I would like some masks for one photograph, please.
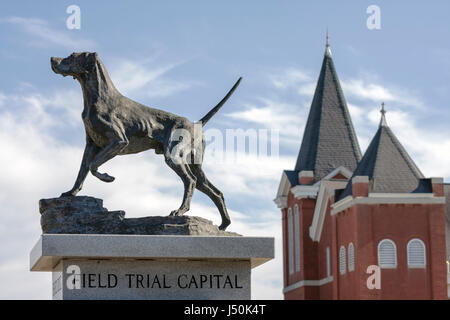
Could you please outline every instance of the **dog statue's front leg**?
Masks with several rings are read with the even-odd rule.
[[[89,166],[91,162],[100,150],[93,142],[87,134],[86,145],[78,175],[75,183],[72,189],[68,191],[61,194],[61,197],[74,196],[80,191],[89,171]]]
[[[97,154],[89,166],[89,169],[94,176],[101,180],[105,182],[112,182],[115,178],[105,173],[98,172],[98,168],[103,164],[117,155],[128,145],[128,141],[124,140],[120,141],[113,141],[106,147]]]

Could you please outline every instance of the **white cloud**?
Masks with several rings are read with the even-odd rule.
[[[392,86],[389,87],[363,79],[350,79],[341,81],[342,88],[347,99],[355,99],[368,102],[380,106],[382,101],[388,103],[390,102],[402,106],[422,108],[423,106],[423,102],[411,92],[403,88]]]
[[[122,93],[126,95],[133,94],[141,94],[148,97],[165,97],[190,88],[191,87],[199,83],[192,81],[179,81],[173,80],[167,77],[167,73],[185,62],[171,63],[166,63],[161,66],[161,62],[154,62],[149,65],[149,61],[137,61],[125,59],[121,59],[115,63],[110,73],[113,81],[117,89]]]
[[[272,100],[270,99],[262,98],[259,99],[263,106],[257,106],[253,104],[242,104],[246,109],[242,111],[238,111],[226,114],[226,116],[239,121],[252,122],[261,125],[266,128],[278,128],[276,129],[284,128],[291,125],[299,120],[300,116],[294,115],[291,114],[300,107],[293,105]]]
[[[360,79],[353,79],[348,81],[342,81],[342,86],[344,91],[347,95],[351,95],[362,99],[366,99],[374,101],[392,101],[396,99],[393,93],[388,89],[380,85],[371,83],[366,83]]]
[[[300,83],[309,82],[312,80],[308,72],[301,70],[297,68],[288,68],[278,73],[272,74],[268,77],[274,87],[280,89],[284,89],[292,87],[297,87]]]
[[[365,116],[365,112],[364,109],[359,106],[349,103],[347,103],[347,105],[350,115],[351,113],[352,121],[358,120],[356,121],[358,121],[361,119]]]
[[[47,95],[44,95],[36,90],[37,89],[29,86],[27,95],[15,94],[4,95],[0,93],[0,107],[4,104],[3,114],[5,122],[8,119],[13,122],[19,120],[32,126],[39,126],[39,128],[62,127],[69,125],[73,127],[80,125],[81,114],[83,107],[83,103],[81,94],[78,90],[66,89],[63,91],[57,91]],[[56,121],[52,113],[57,113],[63,116],[61,121]]]
[[[0,22],[3,22],[18,26],[21,30],[32,37],[32,40],[27,42],[29,44],[40,47],[45,47],[51,45],[61,46],[67,49],[85,51],[91,51],[97,45],[94,41],[78,37],[76,34],[65,29],[65,25],[57,30],[51,27],[47,21],[36,18],[27,18],[15,16],[1,19]]]
[[[1,109],[4,105],[5,99],[6,101],[6,97],[5,95],[0,93],[0,107]]]
[[[379,105],[383,102],[390,103],[401,106],[423,108],[424,104],[421,98],[416,95],[413,91],[398,86],[381,84],[379,79],[376,75],[367,73],[362,76],[357,78],[344,78],[340,80],[344,93],[348,100],[363,101],[367,103]],[[309,98],[309,102],[311,102],[317,83],[315,77],[311,75],[311,71],[306,71],[300,68],[287,68],[283,70],[275,73],[271,71],[268,77],[274,92],[278,90],[280,94],[287,90],[293,89],[299,95]]]
[[[268,98],[258,98],[257,103],[243,103],[244,110],[224,114],[229,118],[234,120],[234,126],[239,125],[239,122],[250,123],[268,129],[272,129],[279,130],[280,142],[284,146],[298,148],[299,141],[308,115],[308,111],[306,104],[300,105],[295,105]],[[243,124],[244,128],[248,128],[248,124]]]
[[[0,273],[6,276],[0,276],[2,283],[2,288],[8,288],[0,291],[0,297],[6,300],[21,299],[34,300],[49,299],[52,295],[51,288],[52,278],[51,273],[37,273],[35,272],[31,273],[28,268],[29,262],[28,256],[23,255],[14,260],[0,261]]]
[[[298,87],[297,91],[299,95],[311,97],[311,101],[314,94],[316,86],[316,83],[314,82],[308,82],[310,83],[306,83]]]
[[[236,158],[231,157],[227,154],[224,161],[216,161],[208,157],[208,154],[205,155],[204,170],[212,182],[217,184],[224,193],[229,195],[236,196],[245,195],[257,198],[266,199],[274,199],[282,171],[291,167],[295,161],[294,157],[280,155],[279,157],[273,156],[261,156],[245,153],[236,153]]]
[[[309,71],[306,71],[299,68],[288,68],[278,72],[271,72],[268,77],[269,81],[273,88],[280,90],[292,90],[298,94],[302,96],[306,96],[311,97],[314,93],[316,85],[313,77],[311,76]]]

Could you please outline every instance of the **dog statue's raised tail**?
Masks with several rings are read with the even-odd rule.
[[[239,85],[242,79],[242,77],[240,77],[234,85],[222,100],[212,109],[202,118],[199,121],[202,125],[203,126],[214,116],[225,103],[233,93],[235,90]]]
[[[186,150],[177,146],[182,143],[180,139],[172,139],[175,131],[180,129],[187,130],[193,137],[194,131],[194,123],[183,117],[154,108],[147,107],[124,96],[116,89],[97,53],[85,52],[72,54],[66,58],[51,58],[51,66],[53,71],[64,76],[73,76],[80,84],[83,90],[84,106],[82,117],[86,132],[86,144],[79,172],[74,185],[71,189],[60,196],[75,196],[81,189],[88,172],[104,182],[112,182],[115,178],[105,173],[98,172],[99,167],[116,156],[141,152],[150,149],[154,149],[155,153],[164,155],[166,164],[182,179],[184,186],[184,192],[182,204],[177,210],[172,211],[171,215],[181,215],[189,210],[194,188],[206,194],[216,205],[223,221],[218,229],[225,230],[231,221],[227,212],[223,195],[207,178],[201,167],[201,163],[181,161],[187,154],[200,152],[200,160],[203,156],[205,144],[203,140],[201,150]],[[239,79],[223,99],[200,120],[202,126],[206,124],[230,97],[241,81],[240,77]]]

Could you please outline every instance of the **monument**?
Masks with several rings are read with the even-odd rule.
[[[53,72],[78,80],[82,88],[84,100],[82,118],[86,133],[86,144],[79,172],[73,187],[58,198],[40,200],[41,225],[43,233],[30,254],[30,270],[52,272],[53,284],[53,299],[251,299],[251,269],[274,258],[274,239],[269,237],[246,237],[225,230],[231,223],[222,192],[209,181],[201,168],[205,146],[202,128],[231,96],[240,83],[241,77],[220,102],[195,124],[183,117],[161,110],[147,107],[124,96],[115,88],[97,53],[74,53],[66,58],[50,58]],[[99,167],[116,156],[151,150],[163,155],[168,166],[178,174],[184,184],[184,193],[181,205],[168,216],[154,216],[139,218],[125,218],[124,211],[107,211],[101,199],[85,196],[77,196],[89,172],[103,182],[114,182],[114,177],[98,171]],[[194,189],[198,189],[209,197],[218,208],[222,221],[219,228],[205,218],[184,215],[189,209]]]

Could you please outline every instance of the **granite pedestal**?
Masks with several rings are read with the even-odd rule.
[[[43,234],[30,254],[30,271],[38,271],[53,272],[53,299],[232,299],[251,299],[251,269],[256,267],[274,258],[274,238],[264,237],[168,235],[56,234]]]

